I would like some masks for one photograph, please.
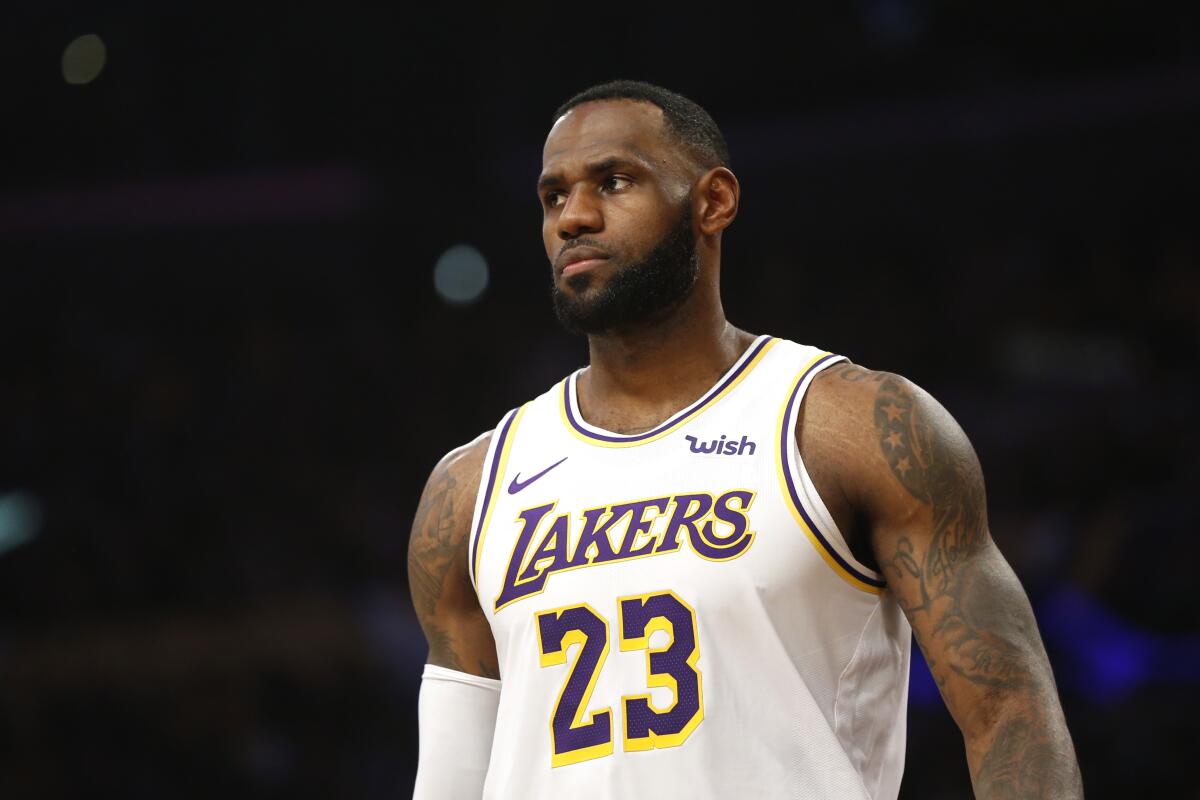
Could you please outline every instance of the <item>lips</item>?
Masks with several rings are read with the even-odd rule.
[[[593,268],[609,257],[604,251],[592,247],[580,246],[564,252],[557,261],[557,271],[564,277]]]
[[[597,258],[593,259],[589,259],[574,261],[566,265],[562,271],[562,276],[567,277],[580,272],[586,271],[600,264],[607,259],[603,258]]]

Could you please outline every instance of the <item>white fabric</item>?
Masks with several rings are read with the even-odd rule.
[[[426,663],[420,690],[418,709],[420,741],[418,767],[413,800],[478,800],[482,795],[493,739],[501,682]]]
[[[790,341],[763,337],[695,404],[644,435],[617,436],[581,420],[573,376],[502,419],[484,467],[471,546],[478,599],[490,623],[504,680],[484,799],[530,798],[704,800],[728,797],[892,800],[898,793],[904,758],[910,630],[892,595],[880,591],[880,576],[855,561],[798,460],[793,430],[801,401],[817,372],[843,359]],[[700,691],[702,718],[646,736],[639,696],[649,695],[653,712],[668,715],[680,696],[675,674]],[[671,595],[691,611],[625,630],[624,615],[634,600]],[[694,632],[696,681],[680,663],[653,668],[650,659]],[[735,494],[748,498],[683,528],[674,523],[701,495],[716,503]],[[657,635],[639,639],[640,627]]]

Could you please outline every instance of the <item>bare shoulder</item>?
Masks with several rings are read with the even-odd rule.
[[[471,521],[483,465],[492,437],[489,431],[467,444],[450,451],[435,466],[425,486],[414,519],[408,550],[408,572],[413,605],[429,643],[431,663],[494,677],[494,645],[469,579],[468,554]]]
[[[823,473],[831,492],[841,495],[847,502],[876,516],[892,516],[916,504],[930,504],[936,493],[947,488],[947,482],[983,483],[975,453],[965,433],[949,412],[925,390],[903,376],[847,363],[829,368],[816,377],[805,398],[803,427],[797,430],[798,443],[814,471]]]
[[[423,617],[433,613],[440,599],[447,574],[460,565],[465,570],[471,518],[483,464],[492,434],[490,430],[472,442],[456,448],[445,455],[433,469],[426,483],[415,515],[410,540],[408,557],[410,584],[416,611]]]

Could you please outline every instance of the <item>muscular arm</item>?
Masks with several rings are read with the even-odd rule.
[[[962,732],[976,796],[987,800],[1006,798],[1082,798],[1081,780],[1050,666],[1024,589],[991,538],[987,525],[984,483],[976,455],[961,428],[933,398],[903,378],[848,365],[819,376],[810,389],[799,439],[802,455],[843,531],[862,531],[862,540],[850,544],[880,567],[891,593],[906,615],[949,710]]]
[[[429,645],[428,663],[492,679],[500,678],[494,640],[488,622],[478,603],[468,572],[470,526],[483,463],[492,434],[486,434],[475,441],[448,454],[435,467],[425,487],[415,517],[409,546],[408,569],[413,605]]]

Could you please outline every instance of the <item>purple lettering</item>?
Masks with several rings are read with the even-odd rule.
[[[679,535],[682,529],[686,529],[692,540],[700,536],[695,524],[707,515],[712,507],[712,497],[707,494],[685,494],[674,497],[675,509],[664,531],[662,540],[654,552],[666,552],[675,550],[680,546]]]
[[[557,517],[530,559],[526,567],[518,577],[518,582],[524,582],[539,577],[544,571],[547,575],[565,567],[567,563],[568,535],[568,528],[569,516],[564,514]],[[538,564],[548,558],[553,560],[549,565],[539,567]]]
[[[608,507],[583,511],[584,529],[568,563],[569,568],[586,564],[601,563],[616,559],[608,533],[609,529],[617,519],[617,515],[611,515],[600,524],[599,520],[605,515],[611,513]],[[594,545],[597,550],[593,556],[588,556],[588,550]]]
[[[749,511],[756,495],[748,490],[731,490],[715,498],[712,494],[700,492],[609,505],[582,511],[582,530],[577,540],[572,541],[572,514],[560,514],[553,518],[539,538],[534,538],[555,506],[554,502],[519,512],[520,529],[506,570],[502,590],[493,603],[496,611],[518,600],[541,592],[552,574],[571,568],[614,562],[679,550],[684,533],[693,551],[705,559],[720,561],[738,557],[750,547],[757,533],[750,529]],[[731,448],[736,453],[755,445],[744,436],[740,440],[715,440],[701,447],[712,447],[716,453]],[[667,521],[658,535],[651,532],[664,517]],[[620,529],[620,540],[614,544],[613,527]]]
[[[701,454],[720,453],[719,446],[719,440],[714,440],[705,444],[701,444],[695,437],[689,435],[684,437],[690,442],[690,448],[691,452]]]
[[[720,496],[713,505],[713,516],[732,527],[731,533],[723,536],[717,534],[713,521],[705,522],[698,535],[691,535],[691,544],[698,553],[706,558],[720,560],[730,559],[739,555],[749,547],[755,534],[748,531],[749,521],[746,514],[753,499],[753,494],[743,490],[733,490]],[[732,507],[733,501],[738,501],[738,509]]]
[[[523,511],[518,515],[523,524],[507,568],[504,585],[501,593],[495,600],[494,609],[498,610],[503,606],[526,595],[540,591],[549,573],[543,573],[537,578],[525,584],[518,584],[517,575],[536,529],[542,520],[555,504],[551,503]]]
[[[619,559],[632,558],[646,554],[654,549],[655,543],[653,539],[646,541],[639,549],[634,550],[634,544],[638,536],[648,531],[658,517],[666,508],[670,500],[669,496],[655,499],[613,506],[614,517],[620,517],[628,513],[630,517],[630,521],[619,550],[615,556]],[[644,519],[646,511],[651,508],[657,509],[660,513],[652,516],[649,520]]]

